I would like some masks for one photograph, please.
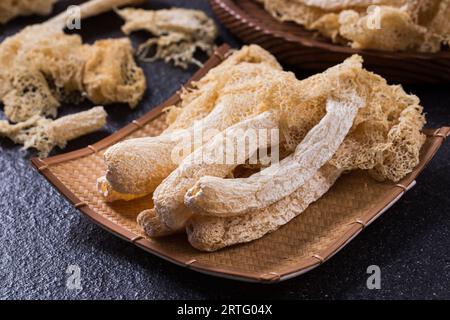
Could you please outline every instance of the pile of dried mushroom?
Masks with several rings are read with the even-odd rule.
[[[67,141],[102,128],[106,123],[106,113],[102,106],[90,110],[54,120],[46,118],[46,116],[56,117],[58,108],[62,102],[78,102],[86,98],[97,104],[105,104],[117,102],[127,103],[132,107],[136,106],[144,94],[146,87],[144,73],[136,64],[133,57],[133,49],[129,40],[125,38],[100,40],[91,45],[83,44],[80,35],[68,35],[63,32],[66,21],[66,12],[44,23],[27,27],[17,34],[5,39],[0,45],[0,100],[4,106],[4,113],[8,120],[0,121],[0,136],[8,137],[17,143],[23,144],[25,148],[36,148],[42,156],[46,156],[54,146],[64,147]],[[82,5],[79,10],[87,16],[113,9],[114,5],[131,3],[135,0],[110,1],[104,0],[93,0]],[[26,1],[16,1],[16,6],[25,5]]]
[[[147,89],[143,70],[137,66],[134,60],[131,42],[127,38],[99,40],[92,44],[83,44],[80,35],[68,35],[63,32],[65,22],[64,13],[59,16],[39,25],[30,26],[0,44],[0,101],[4,106],[4,112],[8,120],[0,121],[0,136],[6,136],[27,148],[35,148],[45,157],[55,145],[63,147],[69,140],[102,128],[106,122],[106,114],[102,107],[62,118],[54,121],[45,117],[56,117],[58,108],[62,102],[75,103],[87,98],[95,104],[126,103],[132,108],[136,107]],[[149,48],[155,45],[157,49],[154,58],[162,58],[184,68],[190,63],[201,65],[193,56],[197,49],[204,50],[208,55],[212,53],[217,32],[213,21],[202,12],[196,10],[176,9],[149,11],[128,8],[116,11],[127,21],[122,30],[127,33],[144,28],[156,36],[141,47],[141,55],[147,55]],[[84,15],[91,16],[112,9],[116,6],[138,2],[134,0],[94,0],[81,5],[80,10]],[[21,0],[0,4],[12,12],[15,7],[18,14],[42,12],[30,9],[44,8],[44,2],[50,12],[52,1],[42,1],[32,6],[30,1]],[[63,123],[68,134],[56,136],[55,132],[61,132]]]
[[[301,25],[310,30],[316,30],[336,43],[347,44],[356,49],[377,49],[389,51],[410,50],[424,52],[436,52],[441,50],[442,45],[448,45],[450,38],[450,1],[446,0],[348,0],[344,1],[332,0],[255,0],[264,4],[265,9],[280,21],[292,21]]]
[[[169,126],[160,136],[126,140],[113,146],[105,152],[106,176],[98,178],[98,189],[107,201],[130,200],[153,193],[154,208],[140,213],[138,222],[149,236],[156,237],[186,231],[190,242],[197,249],[212,251],[231,245],[257,239],[287,223],[324,194],[344,172],[357,169],[367,170],[374,179],[399,181],[419,163],[419,152],[426,138],[421,132],[425,119],[417,97],[405,93],[401,86],[388,85],[384,79],[362,68],[362,58],[356,55],[322,73],[300,81],[292,73],[283,71],[273,56],[258,46],[251,45],[237,51],[195,84],[195,89],[184,93],[180,104],[171,108],[168,115]],[[282,159],[279,164],[222,162],[226,148],[222,148],[226,137],[235,145],[244,144],[247,158],[258,150],[274,146],[274,140],[264,138],[256,145],[247,144],[246,133],[250,129],[279,130],[278,145]],[[174,160],[174,150],[181,146],[190,151]],[[245,175],[238,174],[243,168],[251,170]],[[190,137],[200,136],[193,144]]]

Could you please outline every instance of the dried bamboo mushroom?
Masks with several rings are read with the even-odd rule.
[[[442,44],[448,43],[450,36],[450,24],[448,20],[450,13],[450,0],[424,0],[358,1],[332,1],[308,0],[295,2],[286,0],[262,0],[267,11],[280,21],[294,21],[309,30],[315,30],[337,43],[345,44],[349,43],[353,48],[362,49],[376,49],[389,51],[408,50],[423,52],[436,52],[441,50]],[[376,4],[378,7],[369,7]]]
[[[250,211],[264,208],[284,198],[303,186],[327,162],[331,159],[336,152],[351,128],[359,108],[364,107],[364,102],[357,96],[350,96],[348,101],[338,101],[328,100],[327,105],[327,113],[314,128],[310,130],[303,140],[297,147],[293,154],[278,164],[274,164],[249,178],[225,179],[215,176],[205,175],[199,178],[196,184],[186,193],[185,200],[186,206],[195,212],[204,214],[224,217],[244,214]]]
[[[93,102],[97,104],[108,104],[116,102],[121,102],[126,103],[132,108],[136,107],[139,102],[142,98],[146,88],[146,80],[142,69],[137,66],[133,58],[133,49],[128,39],[109,39],[95,42],[92,46],[88,47],[87,59],[84,68],[83,84],[88,98]]]
[[[203,65],[193,56],[198,49],[210,55],[214,52],[214,42],[217,35],[217,29],[213,20],[209,18],[203,11],[196,10],[176,8],[152,11],[148,10],[126,8],[116,11],[126,22],[122,29],[124,33],[129,34],[134,31],[145,30],[151,33],[155,38],[150,39],[140,47],[138,53],[141,59],[145,61],[153,61],[157,59],[163,59],[167,62],[173,62],[176,67],[187,68],[189,64]],[[151,49],[156,47],[154,56],[149,56]]]
[[[117,102],[129,103],[130,107],[135,107],[142,97],[146,87],[145,78],[142,70],[136,66],[132,54],[132,48],[128,39],[99,40],[92,45],[82,45],[79,35],[67,35],[56,33],[42,39],[28,41],[39,28],[31,28],[23,31],[16,37],[5,40],[0,46],[0,64],[8,66],[0,72],[0,78],[5,81],[0,88],[0,98],[5,106],[5,114],[12,121],[17,122],[26,120],[35,115],[43,115],[56,116],[60,102],[79,100],[84,96],[97,104],[105,104]],[[18,44],[23,41],[24,45],[18,49]]]
[[[237,125],[248,117],[242,115],[256,115],[271,109],[278,117],[278,126],[283,139],[283,149],[294,154],[298,145],[309,146],[301,155],[312,153],[310,158],[319,161],[310,163],[312,174],[304,175],[288,174],[284,176],[285,184],[277,183],[268,197],[257,197],[264,204],[257,206],[250,205],[238,214],[230,217],[228,209],[219,213],[202,209],[193,215],[180,206],[178,197],[184,190],[175,191],[173,206],[161,191],[155,196],[165,209],[158,211],[158,207],[139,214],[139,223],[150,236],[161,236],[174,233],[163,216],[167,215],[175,217],[174,225],[188,218],[186,231],[193,246],[202,250],[212,251],[230,245],[256,239],[288,222],[325,193],[343,171],[357,169],[365,169],[376,179],[397,181],[413,170],[419,160],[419,151],[425,140],[421,130],[425,121],[418,97],[406,94],[400,86],[391,86],[382,78],[362,68],[362,58],[354,56],[322,73],[300,81],[291,74],[283,71],[276,64],[270,63],[271,67],[246,62],[233,65],[227,60],[220,66],[211,71],[194,93],[186,94],[185,108],[172,108],[168,118],[175,132],[194,119],[206,119],[215,113],[232,117]],[[348,123],[348,130],[320,139],[322,135],[313,133],[317,127],[329,128],[325,124],[340,117],[326,113],[327,101],[352,102],[352,97],[358,97],[365,103],[353,116],[343,117]],[[314,149],[325,142],[330,149],[330,156],[314,157]],[[228,192],[222,200],[221,206],[232,206],[238,202],[227,198]],[[204,163],[194,175],[198,177],[203,169],[207,171],[214,166]],[[294,156],[290,155],[281,162],[280,168],[291,161]],[[174,177],[185,170],[174,165]],[[231,193],[239,196],[239,186],[233,185]],[[317,138],[317,143],[309,144],[309,133]],[[291,182],[300,177],[303,182],[293,187]],[[264,175],[260,172],[252,177],[259,180]],[[329,137],[338,139],[335,147]],[[167,183],[161,190],[171,191]],[[202,103],[198,105],[191,103],[197,99]],[[249,101],[251,109],[242,106]],[[136,153],[143,146],[136,145]],[[181,188],[192,183],[185,184],[181,181]],[[169,178],[165,183],[176,181]],[[243,179],[228,179],[239,182]],[[216,75],[220,82],[214,82]],[[264,61],[272,61],[266,56]],[[222,189],[216,191],[224,194]],[[237,52],[233,59],[241,53]]]
[[[142,212],[138,215],[137,220],[138,225],[140,225],[145,232],[147,234],[152,237],[162,237],[174,234],[174,231],[170,229],[163,223],[161,218],[157,214],[154,209],[150,209]]]
[[[283,146],[291,153],[302,140],[310,129],[325,115],[326,99],[342,97],[342,93],[355,91],[366,102],[366,106],[357,115],[352,129],[348,137],[361,152],[347,155],[344,163],[336,163],[337,167],[341,165],[353,169],[358,168],[375,171],[376,167],[383,166],[384,156],[381,152],[391,144],[387,138],[389,130],[397,123],[401,112],[409,106],[417,108],[417,119],[421,123],[423,118],[417,97],[408,95],[398,86],[389,86],[383,78],[362,69],[362,59],[355,55],[344,62],[322,73],[300,81],[291,73],[282,71],[275,59],[266,51],[256,46],[249,46],[242,49],[231,56],[196,84],[195,91],[184,93],[181,106],[171,108],[168,117],[170,125],[162,136],[128,140],[113,147],[105,154],[105,161],[108,168],[106,178],[101,180],[103,185],[98,189],[116,191],[114,201],[123,193],[127,200],[132,193],[138,197],[152,192],[178,165],[170,161],[161,162],[160,158],[169,159],[175,142],[167,137],[168,132],[176,136],[186,128],[192,132],[192,126],[195,121],[206,117],[202,124],[209,123],[209,128],[224,129],[247,118],[268,110],[278,111],[280,116],[280,131],[284,141]],[[415,157],[408,168],[398,169],[397,175],[401,175],[414,167]],[[218,116],[205,117],[212,111]],[[390,179],[391,174],[382,178]]]
[[[195,89],[183,92],[181,105],[170,107],[168,117],[169,127],[160,136],[134,139],[127,140],[109,148],[105,154],[105,162],[107,166],[106,178],[99,179],[98,188],[107,201],[132,199],[131,195],[138,197],[151,193],[178,165],[171,157],[174,147],[185,141],[189,141],[194,136],[198,136],[201,140],[199,144],[190,143],[186,148],[192,151],[203,143],[209,140],[213,135],[242,120],[267,110],[266,106],[258,98],[258,91],[267,75],[272,70],[280,70],[281,68],[273,56],[258,46],[247,46],[236,52],[220,65],[212,70],[204,77],[194,85]],[[180,160],[189,154],[180,154]],[[221,92],[230,91],[221,97]],[[161,157],[169,161],[160,162]],[[243,93],[233,93],[237,90]]]
[[[62,14],[45,23],[27,27],[17,34],[7,38],[0,44],[0,100],[5,106],[5,114],[11,121],[16,122],[24,121],[35,115],[56,116],[58,106],[64,101],[76,102],[86,96],[96,103],[124,102],[134,107],[142,96],[145,90],[145,82],[143,73],[135,64],[132,58],[132,49],[127,39],[99,41],[92,45],[83,45],[81,39],[78,35],[67,35],[63,33],[66,15]],[[92,0],[80,6],[82,17],[94,15],[109,9],[116,5],[129,4],[134,0]],[[98,62],[102,58],[110,58],[108,67]],[[101,81],[102,76],[111,80]]]
[[[187,191],[195,184],[197,180],[205,175],[219,177],[229,176],[236,167],[255,155],[259,149],[274,145],[279,137],[271,137],[271,130],[277,129],[278,123],[275,115],[271,112],[266,112],[260,115],[248,119],[228,128],[214,137],[211,141],[198,148],[181,162],[179,166],[157,187],[153,195],[154,206],[157,214],[168,228],[174,231],[178,231],[184,228],[187,221],[191,216],[191,211],[184,206],[184,197]],[[257,132],[261,133],[259,137],[255,136]],[[251,137],[256,137],[256,141]]]
[[[199,250],[214,251],[230,245],[251,241],[259,238],[270,232],[274,231],[301,213],[313,202],[319,199],[334,183],[344,171],[353,169],[358,162],[345,166],[346,158],[356,160],[353,156],[364,150],[361,145],[355,144],[348,136],[334,158],[319,170],[314,177],[308,180],[306,184],[285,198],[261,210],[254,210],[244,215],[229,217],[219,217],[204,215],[195,215],[187,223],[186,230],[190,243]],[[385,155],[385,161],[382,166],[374,171],[381,170],[381,175],[395,181],[403,177],[414,167],[418,164],[419,151],[425,140],[425,136],[419,132],[424,123],[422,112],[416,105],[412,104],[403,110],[399,116],[398,123],[391,128],[388,134],[389,138],[386,146],[377,151]],[[358,160],[367,163],[367,153]],[[332,163],[341,165],[340,169],[336,167]],[[365,130],[370,130],[370,127],[365,127]]]
[[[186,129],[181,129],[173,131],[169,130],[158,137],[153,137],[132,139],[121,142],[109,148],[104,156],[108,169],[106,176],[106,181],[99,181],[102,185],[107,181],[112,187],[112,188],[107,185],[98,187],[101,189],[111,189],[116,191],[116,193],[131,194],[139,196],[151,193],[178,165],[180,161],[190,154],[193,150],[213,138],[216,133],[222,131],[234,123],[232,118],[226,118],[223,116],[230,113],[226,104],[218,104],[212,112],[202,119]],[[165,163],[161,163],[160,158],[166,159]],[[197,137],[198,140],[193,140]]]
[[[97,178],[97,191],[104,197],[106,201],[111,202],[119,200],[130,201],[135,199],[138,198],[146,196],[146,194],[130,194],[120,193],[113,189],[111,185],[107,180],[105,176],[104,176]]]
[[[68,100],[74,92],[83,90],[82,78],[83,74],[83,63],[85,54],[79,37],[55,33],[50,29],[35,26],[27,28],[14,37],[7,38],[0,46],[0,77],[2,81],[0,89],[0,98],[4,104],[5,115],[13,122],[24,121],[35,115],[41,115],[56,116],[60,101]],[[41,38],[35,34],[40,32],[49,36]]]
[[[98,130],[104,127],[106,123],[106,119],[107,115],[103,107],[95,107],[90,110],[62,117],[56,120],[49,119],[38,116],[34,116],[26,121],[16,124],[9,124],[7,120],[0,121],[0,136],[4,136],[9,138],[16,143],[24,145],[24,149],[33,148],[39,150],[41,158],[47,156],[50,151],[56,146],[63,148],[69,141]]]
[[[16,17],[21,16],[26,16],[34,14],[43,15],[43,16],[48,15],[51,13],[53,6],[56,0],[2,0],[0,3],[0,24],[6,23]]]
[[[333,184],[343,171],[350,170],[357,168],[370,169],[373,176],[382,180],[387,179],[397,181],[407,175],[419,162],[419,151],[425,140],[421,130],[425,122],[417,97],[406,95],[400,86],[387,86],[381,78],[367,72],[368,79],[360,78],[360,85],[370,80],[371,85],[366,92],[366,106],[360,112],[354,122],[353,127],[332,159],[318,171],[316,175],[303,186],[288,196],[263,209],[254,210],[240,216],[228,217],[220,217],[196,214],[188,221],[186,229],[189,240],[194,247],[206,251],[214,251],[230,245],[251,241],[277,229],[305,210],[309,204],[320,198]]]
[[[326,193],[339,177],[343,170],[341,170],[329,165],[325,165],[310,179],[300,188],[293,193],[279,201],[263,209],[251,211],[244,215],[225,218],[211,216],[195,215],[188,222],[186,228],[188,239],[192,246],[203,251],[215,251],[225,247],[258,239],[284,225],[304,211],[312,203],[316,201]]]

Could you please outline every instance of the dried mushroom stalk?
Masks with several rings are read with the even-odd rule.
[[[8,22],[14,18],[20,16],[26,16],[34,14],[43,15],[43,16],[48,15],[51,13],[53,6],[56,0],[2,0],[0,3],[0,24],[4,24]]]
[[[105,152],[104,158],[108,168],[106,178],[111,186],[110,188],[117,191],[117,193],[143,195],[151,193],[178,165],[180,161],[201,145],[213,138],[216,133],[221,131],[233,124],[232,118],[223,118],[227,112],[226,105],[220,104],[208,115],[185,130],[168,131],[157,137],[149,137],[126,140],[111,147]],[[163,164],[160,159],[165,159]]]
[[[363,0],[347,1],[309,0],[298,1],[280,0],[263,0],[265,9],[281,21],[294,21],[309,30],[315,30],[337,43],[346,44],[358,49],[374,49],[390,51],[409,50],[424,52],[436,52],[441,50],[443,44],[447,43],[450,36],[450,26],[448,19],[450,12],[450,0],[415,0],[367,1]]]
[[[137,220],[138,225],[141,226],[145,233],[152,237],[162,237],[174,234],[175,232],[167,227],[162,221],[162,220],[157,214],[154,209],[150,209],[142,212],[138,215]]]
[[[175,135],[168,134],[155,137],[138,138],[123,141],[111,147],[105,152],[104,159],[108,169],[105,176],[97,180],[97,186],[106,201],[127,200],[131,200],[148,194],[152,192],[170,172],[176,168],[176,164],[171,161],[171,150],[184,139],[182,133]]]
[[[260,105],[257,97],[248,97],[246,93],[254,92],[270,70],[277,70],[282,69],[271,54],[257,46],[247,46],[236,52],[220,65],[212,70],[194,85],[196,89],[183,92],[181,105],[177,107],[172,107],[169,112],[169,127],[160,136],[132,139],[121,142],[109,148],[105,154],[105,162],[107,166],[106,179],[100,179],[98,187],[107,202],[120,199],[130,199],[130,194],[138,197],[151,193],[178,165],[171,157],[174,148],[187,142],[186,148],[193,151],[211,138],[217,133],[238,122],[266,110],[265,105]],[[221,91],[226,89],[225,84],[225,79],[230,79],[231,75],[236,81],[228,81],[229,90],[241,88],[242,94],[236,96],[230,91],[230,98],[218,99]],[[195,136],[200,137],[200,143],[192,144],[190,139]],[[189,154],[182,154],[180,160],[184,157]],[[239,102],[239,108],[236,107]]]
[[[155,38],[150,39],[139,48],[138,54],[142,60],[151,62],[157,59],[163,59],[167,62],[173,62],[174,65],[183,68],[187,68],[189,64],[202,65],[194,56],[198,49],[211,55],[214,49],[214,41],[217,36],[217,30],[213,20],[207,17],[205,13],[199,10],[195,10],[176,8],[152,11],[139,9],[130,9],[129,8],[116,11],[126,22],[122,29],[124,33],[129,34],[134,31],[145,30],[151,33]],[[150,56],[151,49],[155,49],[154,55]]]
[[[113,189],[112,187],[107,180],[105,176],[104,176],[97,178],[97,191],[104,197],[107,202],[111,202],[119,200],[129,201],[133,200],[137,198],[143,197],[147,194],[130,194],[120,193]]]
[[[276,230],[306,210],[309,205],[319,199],[326,193],[339,177],[343,170],[341,170],[329,165],[325,165],[310,179],[301,187],[293,193],[277,202],[265,208],[251,211],[244,215],[224,218],[218,217],[200,215],[196,215],[187,223],[186,230],[189,241],[193,247],[203,251],[215,251],[228,246],[251,241],[261,238],[266,234]]]
[[[106,119],[107,115],[103,107],[96,107],[86,111],[62,117],[56,120],[53,120],[37,116],[34,116],[26,121],[16,124],[9,124],[7,120],[0,121],[0,136],[4,136],[9,138],[16,143],[24,145],[24,149],[33,148],[39,150],[41,158],[47,156],[50,151],[56,146],[63,148],[69,141],[98,130],[104,127],[106,123]]]
[[[157,187],[153,195],[154,209],[167,227],[174,231],[182,230],[185,226],[186,221],[191,217],[191,211],[184,206],[184,197],[187,191],[195,184],[197,180],[205,175],[219,177],[228,177],[237,166],[244,163],[248,159],[254,157],[258,149],[274,145],[278,137],[271,137],[272,130],[278,128],[278,122],[276,116],[271,112],[267,112],[241,122],[216,135],[211,141],[198,148],[181,162],[179,166]],[[256,141],[252,138],[256,136]]]
[[[197,213],[216,216],[225,217],[244,214],[254,210],[262,209],[276,202],[289,195],[309,181],[320,168],[332,158],[347,135],[352,125],[358,111],[364,104],[359,96],[348,97],[349,101],[338,101],[328,100],[327,105],[327,115],[313,128],[308,133],[292,155],[285,159],[280,164],[275,164],[248,178],[232,179],[225,179],[206,175],[200,178],[197,182],[185,195],[185,205]]]
[[[27,27],[17,34],[7,38],[0,44],[0,99],[5,106],[5,114],[11,121],[16,122],[24,121],[35,115],[55,116],[60,103],[66,101],[74,102],[75,96],[79,101],[85,95],[96,103],[126,102],[131,106],[135,106],[145,91],[145,81],[143,73],[135,64],[132,58],[133,50],[127,39],[104,41],[99,41],[92,45],[83,45],[80,35],[67,35],[62,32],[69,14],[65,12],[44,23]],[[80,6],[82,16],[90,16],[110,10],[116,5],[131,4],[132,0],[93,0]],[[104,62],[98,62],[104,58],[110,59],[108,67]],[[98,80],[102,77],[109,80]],[[105,88],[98,88],[101,84]]]

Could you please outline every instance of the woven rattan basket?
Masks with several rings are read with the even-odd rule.
[[[258,282],[275,282],[285,280],[301,274],[321,264],[332,256],[401,197],[415,183],[415,179],[433,156],[450,132],[450,127],[427,131],[428,138],[422,150],[420,163],[415,170],[398,184],[376,182],[363,172],[355,172],[341,177],[328,193],[298,217],[277,231],[251,243],[235,246],[212,253],[204,253],[196,250],[190,246],[185,236],[181,235],[157,240],[146,237],[136,223],[137,214],[152,205],[150,196],[130,202],[105,203],[96,191],[96,179],[104,173],[103,153],[106,148],[119,141],[125,139],[159,134],[165,127],[163,108],[178,103],[178,92],[162,105],[117,132],[93,145],[80,150],[45,159],[33,158],[32,163],[72,204],[88,217],[109,231],[128,241],[152,253],[177,264],[205,273],[235,279]],[[221,62],[230,50],[228,46],[222,46],[197,74],[191,80],[199,80],[207,71]]]

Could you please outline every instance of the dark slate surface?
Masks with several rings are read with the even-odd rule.
[[[277,285],[259,285],[242,283],[202,275],[171,264],[147,253],[97,227],[78,212],[52,188],[47,181],[31,168],[29,160],[33,153],[25,152],[5,139],[0,139],[0,299],[181,299],[232,298],[321,299],[450,298],[450,221],[449,217],[450,145],[446,144],[417,181],[417,186],[331,260],[322,266],[303,276]],[[111,106],[107,108],[109,115],[107,130],[71,142],[66,150],[73,150],[94,142],[146,112],[170,96],[195,70],[182,71],[160,62],[151,64],[144,65],[149,84],[146,100],[138,109],[131,111],[126,106]],[[450,96],[448,87],[416,87],[406,88],[421,98],[428,114],[428,126],[435,127],[449,124]],[[82,33],[85,41],[119,35],[120,21],[111,13],[102,17],[84,22]],[[379,265],[382,273],[382,290],[367,290],[366,285],[368,265]],[[67,277],[66,270],[69,265],[78,265],[81,270],[81,290],[69,290],[66,286]],[[211,13],[206,1],[152,1],[148,7],[159,8],[169,4],[201,8]],[[0,27],[0,40],[28,23],[39,22],[39,18],[19,19],[5,27]],[[80,107],[67,106],[61,110],[61,115],[90,108],[90,104]],[[222,39],[236,46],[236,41],[222,29]],[[58,10],[70,1],[63,1]],[[134,40],[142,39],[142,35],[137,35]],[[108,31],[112,26],[116,32]]]

